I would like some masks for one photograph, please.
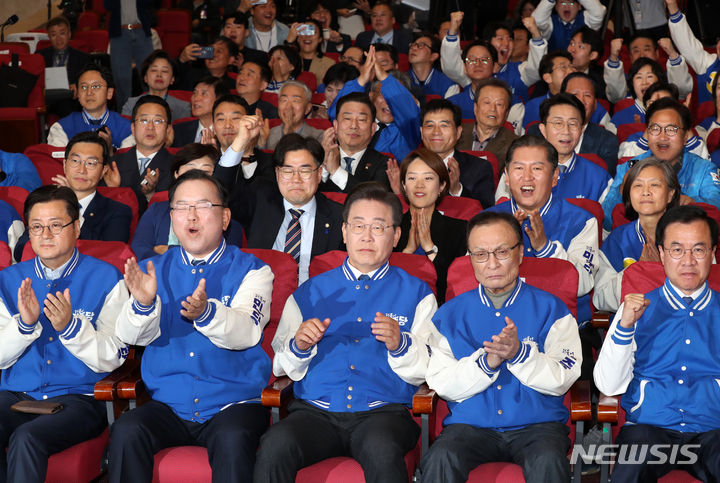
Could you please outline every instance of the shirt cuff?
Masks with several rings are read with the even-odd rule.
[[[219,166],[226,167],[232,167],[237,166],[241,162],[244,152],[237,152],[230,146],[223,154],[218,163]]]
[[[464,188],[461,183],[460,188],[456,195],[456,193],[449,192],[451,196],[458,197],[460,197],[462,194]]]
[[[621,67],[621,62],[620,60],[614,61],[610,59],[608,59],[607,62],[607,66],[612,69],[617,69]]]
[[[309,349],[305,351],[301,350],[298,348],[294,337],[290,341],[289,346],[290,350],[293,354],[299,358],[304,359],[310,356],[312,352],[312,348]]]
[[[156,305],[156,301],[154,299],[152,304],[148,306],[140,304],[137,300],[133,299],[132,306],[134,312],[138,315],[149,315],[154,310]]]
[[[452,35],[448,33],[447,35],[446,33],[445,39],[449,42],[454,42],[458,41],[458,35]]]
[[[412,340],[406,332],[401,332],[401,340],[399,345],[397,349],[393,351],[389,351],[390,356],[395,357],[400,357],[406,354],[409,348],[412,344]]]
[[[669,19],[672,23],[678,23],[683,17],[683,15],[681,11],[679,11],[672,15],[670,16]]]
[[[611,338],[618,345],[628,345],[632,342],[635,330],[635,325],[630,328],[625,328],[618,324]]]
[[[530,345],[523,342],[520,345],[520,347],[516,355],[512,360],[508,360],[508,364],[516,364],[524,362],[529,356],[531,348]]]
[[[349,174],[343,167],[339,167],[334,173],[330,175],[331,181],[343,191],[346,187]]]
[[[683,60],[682,56],[679,53],[675,58],[667,60],[670,62],[670,65],[675,66],[681,65]]]
[[[531,40],[532,43],[537,46],[543,46],[545,43],[546,42],[544,38],[541,37],[537,39],[533,38]]]
[[[16,316],[19,332],[24,335],[28,335],[32,334],[35,328],[35,325],[28,325],[23,322],[19,314]]]
[[[536,251],[536,256],[539,257],[543,258],[548,257],[552,254],[553,250],[553,244],[551,240],[547,239],[545,244],[541,249]]]
[[[216,311],[216,306],[214,302],[207,300],[206,307],[202,314],[196,319],[193,321],[196,326],[201,327],[207,326],[213,319]]]
[[[72,317],[70,321],[63,331],[59,334],[61,338],[67,340],[72,339],[79,331],[82,325],[82,320],[78,317]]]
[[[480,369],[490,377],[491,377],[498,373],[500,369],[494,369],[490,368],[487,362],[487,353],[483,353],[476,361]]]

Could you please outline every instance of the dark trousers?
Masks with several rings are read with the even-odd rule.
[[[153,478],[154,454],[165,448],[176,446],[197,445],[207,447],[213,482],[251,482],[258,443],[269,422],[269,410],[258,404],[236,404],[221,411],[210,419],[202,423],[184,420],[175,414],[170,407],[160,402],[153,400],[124,414],[112,425],[109,450],[109,481],[114,483],[121,482],[150,482]]]
[[[261,440],[254,478],[255,483],[274,482],[294,483],[296,474],[301,469],[328,458],[340,456],[349,456],[356,460],[364,470],[365,480],[369,483],[389,482],[406,483],[409,478],[403,457],[416,445],[420,430],[406,408],[399,404],[392,404],[368,411],[353,413],[341,413],[324,411],[303,401],[295,400],[289,406],[290,414],[279,423],[272,426]]]
[[[10,481],[28,483],[37,482],[41,483],[45,480],[49,456],[82,442],[100,435],[107,425],[104,404],[91,396],[77,395],[65,395],[47,399],[62,404],[64,408],[53,415],[38,415],[15,412],[10,409],[11,404],[21,401],[34,399],[21,392],[0,391],[0,435],[2,446],[0,450],[0,482]],[[8,448],[7,455],[3,448]]]
[[[535,482],[565,482],[570,481],[569,463],[566,455],[570,445],[567,426],[560,423],[551,422],[531,425],[522,429],[500,432],[464,424],[453,424],[446,426],[420,462],[417,476],[422,483],[463,483],[467,481],[469,473],[476,467],[484,463],[497,462],[512,462],[522,466],[525,479],[528,483]]]
[[[645,424],[624,425],[616,439],[618,456],[612,474],[612,482],[637,482],[654,481],[674,469],[687,471],[701,481],[716,482],[720,480],[720,429],[701,433],[685,433]],[[669,447],[655,448],[651,452],[648,446],[643,449],[641,446],[626,447],[631,444],[644,445],[658,444],[669,445],[701,445],[698,447],[682,449]],[[660,452],[666,455],[664,464],[656,454]],[[698,458],[693,458],[686,453],[693,452]],[[691,464],[687,463],[692,459],[698,460]],[[673,463],[672,454],[676,454]]]

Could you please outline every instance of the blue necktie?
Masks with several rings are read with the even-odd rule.
[[[289,224],[286,234],[286,238],[284,251],[292,256],[298,262],[300,254],[301,232],[301,228],[299,220],[304,211],[296,209],[289,209],[292,219]]]
[[[146,169],[149,164],[151,160],[151,158],[147,157],[141,157],[140,159],[139,157],[140,163],[140,168],[139,166],[140,176],[144,176]]]
[[[559,164],[558,166],[559,170],[559,174],[562,174],[566,172],[567,168],[567,166]]]
[[[205,265],[207,262],[205,260],[201,259],[195,259],[191,261],[191,265],[194,266]]]
[[[682,297],[682,298],[688,308],[692,303],[693,301],[693,298],[689,296],[684,296],[686,297]]]
[[[346,164],[346,166],[345,168],[348,173],[349,174],[353,174],[352,169],[352,163],[354,159],[353,157],[349,157],[349,156],[343,158]]]
[[[370,279],[369,275],[365,274],[361,274],[358,278],[358,280],[368,280]]]

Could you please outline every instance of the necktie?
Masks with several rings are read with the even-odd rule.
[[[686,297],[682,297],[682,298],[688,308],[692,303],[693,301],[693,298],[689,296],[684,296]]]
[[[353,174],[352,171],[352,163],[354,159],[353,157],[349,157],[349,156],[343,158],[346,164],[345,168],[346,170],[349,174]]]
[[[54,57],[54,63],[53,63],[55,67],[60,67],[65,66],[67,57],[67,51],[66,50],[62,51],[57,51]]]
[[[562,174],[566,172],[567,168],[568,167],[560,164],[558,166],[559,170],[559,174]]]
[[[365,274],[361,274],[358,278],[358,280],[368,280],[370,279],[369,275]]]
[[[379,139],[381,133],[387,126],[387,124],[379,122],[378,124],[378,128],[375,132],[368,146],[369,147],[374,149]]]
[[[191,265],[194,266],[205,265],[207,262],[205,260],[201,259],[194,259],[191,261]]]
[[[151,158],[147,157],[143,157],[139,158],[140,162],[140,166],[139,167],[140,174],[142,177],[145,173],[146,169],[150,162]]]
[[[88,123],[92,126],[100,126],[102,122],[102,120],[100,119],[92,119],[88,118]]]
[[[285,247],[284,251],[292,256],[298,262],[300,254],[301,232],[301,228],[299,220],[304,211],[295,209],[289,209],[292,219],[289,224],[286,235]]]

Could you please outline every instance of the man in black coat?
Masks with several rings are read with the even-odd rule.
[[[403,29],[394,30],[393,28],[395,21],[394,15],[390,6],[386,3],[377,2],[372,9],[371,14],[371,20],[372,30],[362,32],[356,37],[355,45],[366,51],[370,45],[377,43],[391,44],[399,53],[408,54],[410,44],[413,40],[411,32]]]

